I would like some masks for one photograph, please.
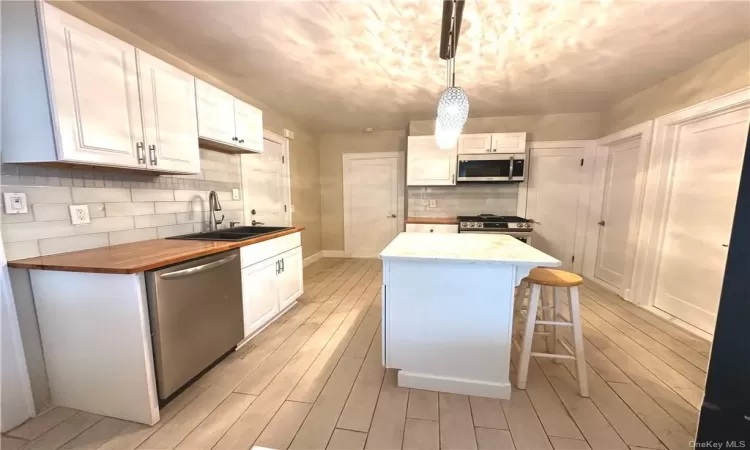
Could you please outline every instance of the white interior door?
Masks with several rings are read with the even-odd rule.
[[[250,226],[253,220],[268,226],[290,226],[289,198],[290,188],[288,166],[287,146],[283,143],[285,139],[277,137],[263,139],[263,152],[255,154],[245,154],[241,156],[243,193],[244,197],[245,224]],[[253,209],[257,214],[252,214]]]
[[[398,191],[399,157],[364,157],[354,159],[344,158],[344,171],[345,247],[347,256],[358,257],[375,257],[395,238],[400,229]]]
[[[623,282],[628,279],[634,244],[632,234],[635,228],[632,219],[635,214],[634,208],[641,136],[638,136],[606,147],[606,154],[601,160],[602,167],[598,167],[604,174],[604,192],[601,210],[598,244],[594,269],[594,277],[612,286],[619,292],[623,289]]]
[[[669,196],[667,219],[658,273],[654,306],[708,332],[713,332],[722,284],[745,146],[750,118],[750,109],[747,108],[682,125],[675,140],[675,157],[673,161],[671,192]]]
[[[535,221],[532,246],[560,260],[564,270],[572,270],[575,250],[577,227],[580,203],[580,191],[583,173],[581,163],[584,153],[584,147],[548,148],[536,148],[532,146],[529,151],[527,205],[526,217]]]

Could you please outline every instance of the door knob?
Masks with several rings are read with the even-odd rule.
[[[607,223],[603,220],[602,220],[598,222],[598,225],[603,226],[607,225],[605,224]]]
[[[396,214],[392,214],[389,216],[386,217],[388,218],[395,218],[397,217]]]

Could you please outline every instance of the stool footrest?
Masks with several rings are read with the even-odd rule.
[[[537,325],[543,325],[562,326],[571,327],[574,325],[570,322],[550,321],[538,320],[534,323]]]
[[[540,353],[536,352],[531,352],[532,357],[533,356],[540,357],[552,358],[567,359],[571,359],[576,360],[575,356],[563,354]]]

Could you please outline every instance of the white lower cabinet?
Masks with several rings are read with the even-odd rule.
[[[295,301],[303,292],[303,264],[301,248],[298,246],[270,258],[248,265],[242,269],[243,314],[245,339],[249,337],[273,319]]]
[[[279,301],[277,275],[278,261],[274,258],[247,267],[242,269],[242,286],[244,330],[246,338],[275,316],[279,311]]]
[[[458,224],[411,224],[406,224],[405,232],[435,233],[458,233]]]

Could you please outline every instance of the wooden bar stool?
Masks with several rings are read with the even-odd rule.
[[[581,397],[588,397],[588,388],[579,303],[578,288],[584,281],[579,275],[567,271],[544,268],[534,268],[521,282],[516,293],[514,309],[521,321],[525,318],[522,341],[520,347],[520,360],[517,369],[517,387],[525,390],[527,379],[530,356],[544,357],[556,359],[575,359]],[[558,341],[556,327],[573,327],[574,351],[563,341]],[[535,334],[546,336],[546,353],[532,352],[532,343]],[[566,288],[568,292],[569,322],[561,313],[561,294]],[[523,305],[527,285],[531,291],[528,300],[528,307],[524,310]],[[545,287],[552,289],[552,297],[541,294]],[[568,353],[557,353],[557,343]],[[541,326],[544,331],[535,331]]]

